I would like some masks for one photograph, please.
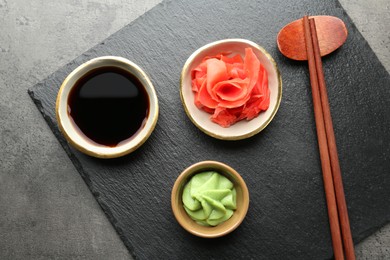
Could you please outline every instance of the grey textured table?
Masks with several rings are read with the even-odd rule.
[[[65,1],[57,3],[41,0],[23,1],[0,0],[0,86],[1,90],[0,101],[0,138],[0,259],[128,259],[130,256],[86,186],[44,121],[28,96],[26,90],[83,52],[133,20],[160,1],[156,0],[144,1],[104,0],[84,1]],[[390,70],[389,36],[388,27],[390,23],[389,4],[387,0],[356,1],[350,0],[340,0],[342,4],[387,69]],[[357,254],[359,259],[381,259],[390,258],[390,224],[357,246]]]

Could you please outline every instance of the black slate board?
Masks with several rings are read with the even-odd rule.
[[[307,14],[317,15],[324,14],[337,16],[345,21],[350,34],[346,43],[340,50],[323,59],[340,158],[354,241],[358,242],[390,220],[390,135],[390,77],[337,1],[285,0],[253,1],[199,1],[187,0],[183,1],[166,1],[59,70],[31,89],[29,93],[122,239],[133,255],[141,259],[203,259],[207,258],[230,259],[323,259],[332,257],[331,244],[326,210],[306,63],[289,61],[278,52],[275,41],[278,31],[286,24]],[[143,67],[151,77],[159,96],[160,114],[157,127],[151,137],[140,149],[126,157],[110,160],[95,159],[82,154],[69,146],[58,131],[54,111],[56,94],[66,75],[86,60],[102,55],[116,55],[126,57]],[[283,79],[283,96],[280,109],[273,121],[263,132],[247,140],[230,142],[217,140],[205,135],[192,124],[183,110],[179,96],[179,77],[182,66],[189,55],[204,44],[226,38],[245,38],[258,43],[267,49],[278,63]],[[182,170],[193,163],[208,159],[226,162],[240,172],[247,183],[251,197],[250,208],[246,219],[238,229],[226,237],[210,240],[198,238],[187,233],[176,222],[170,210],[170,192],[176,178]]]

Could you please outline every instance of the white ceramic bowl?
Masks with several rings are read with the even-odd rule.
[[[193,123],[203,132],[215,138],[225,140],[238,140],[248,138],[262,131],[271,121],[275,115],[280,105],[282,94],[282,82],[280,74],[276,64],[272,57],[260,46],[248,40],[242,39],[227,39],[219,41],[213,42],[202,47],[197,50],[189,57],[184,66],[181,73],[180,90],[181,98],[185,111]],[[191,71],[201,63],[204,57],[211,56],[230,51],[232,55],[239,54],[243,57],[245,56],[245,48],[251,47],[263,66],[264,66],[268,73],[268,77],[270,93],[270,104],[268,109],[262,112],[255,118],[249,121],[242,120],[229,127],[225,128],[215,123],[210,120],[210,114],[197,108],[194,103],[194,94],[191,87]]]
[[[105,56],[93,59],[83,64],[78,67],[68,75],[62,84],[58,93],[56,104],[56,114],[59,127],[62,132],[69,143],[82,152],[94,157],[103,158],[113,158],[122,156],[131,153],[142,145],[148,138],[154,129],[157,121],[159,111],[157,95],[153,86],[150,80],[143,70],[139,66],[124,58],[112,56]],[[109,67],[118,67],[129,72],[139,79],[145,89],[149,99],[149,113],[145,126],[135,136],[128,141],[115,147],[110,147],[98,145],[90,141],[84,136],[80,134],[75,125],[71,120],[68,110],[68,96],[77,81],[87,73],[92,70],[101,67]]]

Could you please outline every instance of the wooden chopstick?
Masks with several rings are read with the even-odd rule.
[[[327,142],[322,108],[318,83],[316,66],[315,62],[312,39],[308,16],[304,16],[303,21],[306,47],[308,59],[311,86],[316,127],[322,171],[323,177],[324,187],[326,198],[330,228],[334,255],[336,260],[344,259],[343,249],[340,230],[334,187]]]
[[[332,120],[330,110],[324,75],[322,67],[322,63],[315,22],[315,19],[311,18],[309,20],[312,39],[314,50],[314,55],[321,102],[328,146],[332,173],[337,205],[340,224],[345,254],[347,260],[351,260],[355,259],[354,247],[351,232],[347,208],[343,186],[340,167]]]

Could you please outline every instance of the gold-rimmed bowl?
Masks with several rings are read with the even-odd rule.
[[[251,41],[243,39],[227,39],[223,40],[217,41],[208,44],[195,51],[187,60],[184,65],[181,73],[180,86],[180,93],[182,102],[186,113],[192,122],[202,131],[208,135],[218,139],[227,140],[238,140],[248,138],[262,131],[271,121],[274,117],[280,105],[282,94],[282,82],[280,74],[275,61],[265,49],[257,44]],[[231,53],[231,55],[240,54],[243,58],[245,55],[245,48],[251,47],[255,54],[267,71],[270,93],[270,104],[268,109],[262,112],[255,118],[251,120],[242,120],[229,127],[225,128],[215,123],[210,120],[210,114],[202,110],[198,109],[194,103],[194,94],[191,85],[192,80],[191,71],[200,64],[205,57],[212,56],[222,53]]]
[[[171,195],[171,205],[174,216],[180,225],[186,230],[192,234],[200,237],[209,238],[214,238],[226,235],[235,230],[243,221],[247,213],[249,206],[249,192],[245,182],[238,172],[229,166],[223,163],[215,161],[203,161],[194,164],[185,169],[177,178],[174,184]],[[195,174],[210,170],[215,171],[229,179],[233,184],[236,190],[236,202],[237,208],[230,219],[214,227],[201,225],[195,222],[186,212],[183,206],[182,196],[184,187]]]
[[[124,58],[115,56],[103,56],[85,62],[70,73],[63,82],[58,93],[56,103],[56,115],[59,128],[69,143],[82,152],[91,156],[99,158],[114,158],[126,155],[134,151],[142,145],[148,138],[154,129],[158,119],[159,109],[157,96],[153,85],[146,73],[136,64]],[[127,141],[120,144],[114,147],[103,146],[92,142],[84,135],[80,131],[70,117],[68,107],[68,99],[71,91],[79,79],[91,71],[103,67],[117,67],[128,72],[137,78],[141,83],[144,88],[149,100],[149,109],[146,121],[142,129],[137,132],[134,136]]]

